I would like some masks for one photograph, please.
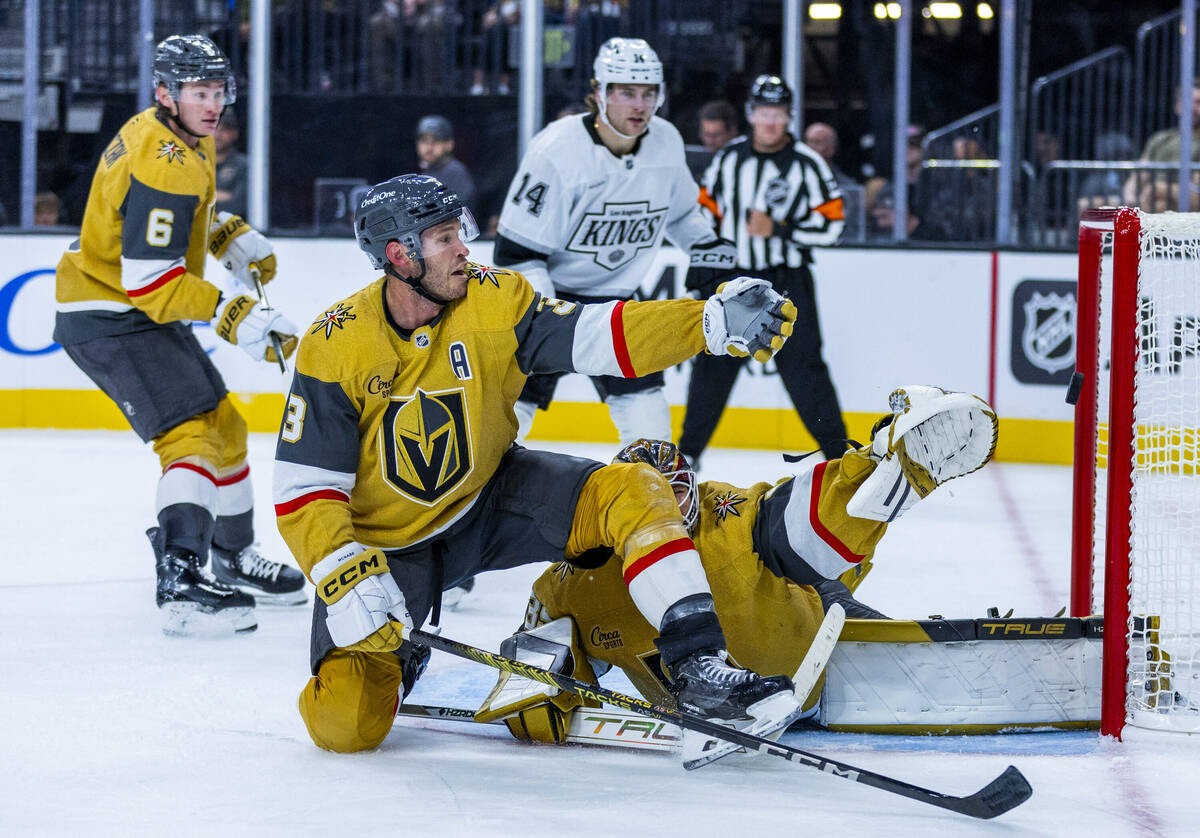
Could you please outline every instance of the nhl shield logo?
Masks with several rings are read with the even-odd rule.
[[[465,392],[461,389],[428,393],[418,389],[414,396],[394,398],[385,410],[380,430],[381,463],[386,481],[401,494],[423,505],[431,506],[461,483],[472,470],[470,433],[465,408]]]
[[[1022,335],[1022,347],[1029,362],[1048,373],[1053,374],[1072,366],[1075,360],[1074,341],[1076,313],[1076,302],[1073,296],[1054,293],[1040,293],[1035,291],[1023,306],[1025,320]]]
[[[601,211],[585,213],[572,235],[565,249],[572,252],[591,254],[596,264],[612,272],[632,262],[641,250],[652,247],[660,241],[668,208],[652,209],[647,201],[640,202],[614,203],[605,202]]]

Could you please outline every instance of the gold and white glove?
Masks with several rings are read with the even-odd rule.
[[[278,339],[285,359],[293,353],[298,343],[297,327],[276,310],[265,307],[248,295],[242,295],[227,300],[223,297],[218,301],[216,313],[212,323],[219,337],[241,348],[255,360],[280,361],[272,337]]]
[[[706,301],[703,312],[703,332],[709,352],[715,355],[750,356],[761,362],[769,360],[773,354],[781,348],[792,331],[797,312],[791,301],[776,292],[766,280],[744,277],[738,277],[719,286],[716,293]]]
[[[226,212],[218,212],[214,218],[209,235],[209,250],[213,257],[234,276],[236,280],[249,290],[257,291],[252,269],[258,270],[260,282],[265,286],[276,274],[276,259],[270,242],[259,232],[252,227],[239,216]]]
[[[366,549],[361,545],[352,542],[324,558],[313,567],[311,577],[317,581],[317,592],[326,605],[326,624],[333,642],[336,646],[354,651],[373,652],[389,652],[397,649],[414,626],[403,595],[390,574],[386,555],[377,548]]]

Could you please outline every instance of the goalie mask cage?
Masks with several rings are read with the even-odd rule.
[[[1124,725],[1200,733],[1200,214],[1150,214],[1125,208],[1086,210],[1080,220],[1076,348],[1076,371],[1084,378],[1076,404],[1073,494],[1071,609],[1073,615],[1104,614],[1101,732],[1121,738]]]

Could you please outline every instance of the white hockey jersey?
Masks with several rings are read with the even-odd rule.
[[[683,142],[677,130],[663,118],[652,117],[649,128],[630,154],[618,157],[603,144],[593,125],[594,115],[571,115],[552,122],[532,139],[511,186],[499,220],[498,234],[533,252],[546,255],[546,265],[555,290],[587,296],[630,297],[641,284],[665,236],[682,249],[714,237],[712,223],[700,213],[698,187],[686,165]]]

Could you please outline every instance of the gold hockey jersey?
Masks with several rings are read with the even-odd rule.
[[[135,331],[154,322],[211,319],[221,292],[203,278],[215,188],[215,151],[212,137],[202,137],[193,149],[157,118],[153,107],[140,112],[124,124],[102,154],[92,182],[79,239],[64,255],[58,264],[56,291],[58,314],[55,337],[61,342],[76,342],[101,335]]]
[[[764,675],[793,674],[806,652],[825,613],[813,582],[866,568],[887,524],[845,516],[845,503],[872,469],[868,458],[851,452],[841,459],[821,464],[773,484],[762,482],[745,489],[712,480],[699,485],[700,515],[693,539],[700,554],[730,654],[737,663]],[[609,561],[596,570],[583,570],[559,562],[536,579],[524,624],[529,628],[563,616],[574,618],[584,655],[619,667],[648,701],[666,699],[667,675],[662,671],[654,641],[657,633],[635,607],[622,580],[620,561]]]
[[[302,338],[277,449],[274,492],[279,529],[306,574],[320,560],[352,541],[369,547],[398,548],[417,544],[445,531],[466,516],[517,435],[513,407],[529,372],[567,371],[635,377],[678,363],[702,350],[702,301],[682,300],[581,305],[538,296],[521,274],[469,263],[467,296],[448,305],[434,321],[410,332],[397,326],[386,308],[383,277],[322,313]]]

